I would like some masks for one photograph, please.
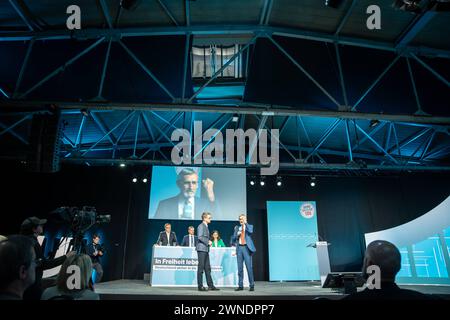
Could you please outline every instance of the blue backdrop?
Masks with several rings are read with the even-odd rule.
[[[303,202],[299,201],[267,201],[267,208],[268,237],[269,253],[269,275],[270,281],[285,281],[316,280],[320,279],[316,251],[315,249],[307,246],[317,241],[317,218],[316,205],[314,201]]]

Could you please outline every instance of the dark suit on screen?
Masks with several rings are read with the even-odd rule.
[[[239,225],[234,227],[234,232],[232,238],[232,245],[236,247],[237,258],[238,268],[238,284],[239,288],[243,288],[243,277],[244,279],[243,266],[245,262],[247,270],[249,280],[249,284],[252,289],[254,286],[254,281],[252,261],[252,256],[256,251],[252,238],[253,229],[253,225],[246,223],[245,226],[245,232],[244,234],[245,244],[240,244],[238,232],[243,228]]]
[[[169,238],[169,240],[165,231],[161,231],[163,232],[160,232],[157,242],[158,245],[165,246],[177,246],[178,244],[175,232],[171,232]]]
[[[180,198],[183,199],[183,196],[179,194],[179,195],[160,201],[155,214],[154,219],[165,219],[167,220],[180,219],[179,214],[179,206]],[[194,214],[194,220],[201,220],[201,216],[203,212],[210,212],[216,216],[220,213],[219,212],[217,203],[217,199],[215,202],[211,202],[207,199],[195,197]]]
[[[205,272],[208,287],[212,288],[214,287],[213,282],[211,276],[211,269],[209,255],[209,244],[210,234],[208,226],[202,222],[197,228],[198,243],[197,243],[196,247],[198,258],[198,265],[197,280],[199,288],[203,287],[203,272]]]

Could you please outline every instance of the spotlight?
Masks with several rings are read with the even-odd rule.
[[[89,115],[89,111],[86,109],[81,109],[80,112],[83,116],[88,117]]]
[[[310,181],[310,185],[311,187],[315,187],[316,185],[316,178],[315,177],[311,177]]]
[[[124,163],[120,163],[120,165],[119,165],[121,168],[126,167],[126,164]]]
[[[282,179],[279,175],[276,179],[276,185],[279,187],[283,186],[282,185]]]
[[[237,121],[238,123],[239,117],[236,115],[234,115],[232,118],[232,122],[236,123]]]
[[[138,180],[135,176],[132,180],[133,183],[137,183]]]
[[[147,183],[148,179],[147,178],[143,178],[142,181],[143,183]]]
[[[260,184],[261,186],[265,186],[265,178],[261,177]]]
[[[121,0],[120,5],[123,8],[127,10],[134,10],[139,5],[142,0]]]
[[[422,7],[424,6],[425,2],[426,1],[418,0],[395,0],[392,5],[392,7],[393,7],[400,10],[414,13],[418,14],[422,12]]]
[[[337,8],[341,5],[342,1],[343,0],[325,0],[325,6],[331,7],[333,8]]]
[[[371,120],[370,123],[370,125],[368,125],[372,128],[373,128],[379,125],[380,123],[380,121],[378,120]]]
[[[250,180],[250,185],[254,186],[255,185],[255,181],[254,180]]]

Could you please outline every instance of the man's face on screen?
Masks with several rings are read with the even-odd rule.
[[[197,174],[189,174],[191,175],[186,175],[179,181],[178,185],[183,195],[187,198],[194,197],[196,193],[198,186],[198,178]]]

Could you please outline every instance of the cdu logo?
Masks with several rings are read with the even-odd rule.
[[[315,211],[314,205],[311,203],[305,203],[301,205],[300,209],[300,213],[303,218],[310,219],[314,217]]]

